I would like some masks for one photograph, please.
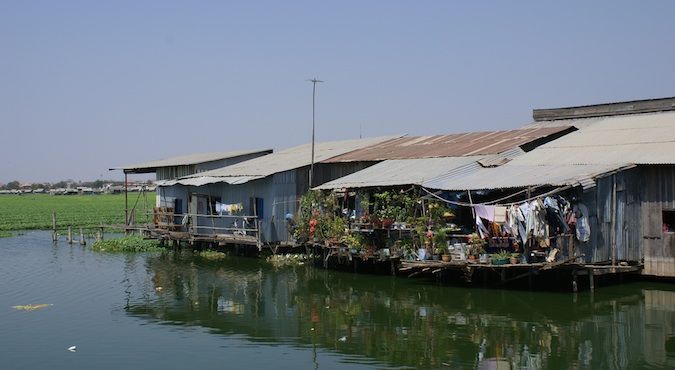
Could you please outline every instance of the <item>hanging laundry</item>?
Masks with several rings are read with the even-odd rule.
[[[243,206],[241,203],[229,204],[222,203],[216,202],[215,210],[219,215],[228,214],[233,214],[243,210]]]
[[[476,222],[476,227],[481,238],[485,238],[489,236],[489,232],[488,229],[484,223],[482,218],[477,215],[476,214],[475,224]]]
[[[533,200],[529,205],[529,210],[527,218],[527,232],[533,236],[537,240],[548,239],[548,229],[546,221],[546,212],[545,207],[541,199]]]
[[[495,221],[495,206],[491,206],[480,204],[474,205],[474,207],[476,217],[480,217],[488,221],[493,222]]]
[[[569,228],[563,216],[562,209],[560,206],[557,198],[551,197],[549,196],[544,199],[544,205],[546,210],[547,218],[548,223],[551,228],[551,234],[556,235],[563,233],[569,233]]]
[[[574,212],[576,219],[576,235],[578,240],[582,242],[586,242],[590,240],[591,230],[590,231],[589,215],[588,208],[584,204],[580,203],[574,206]]]
[[[510,206],[508,213],[508,220],[507,225],[510,231],[511,235],[520,239],[524,245],[527,240],[527,236],[525,220],[521,207],[517,205]]]
[[[506,207],[500,206],[495,206],[494,209],[494,218],[493,222],[497,223],[502,224],[506,223],[506,215],[507,211]]]

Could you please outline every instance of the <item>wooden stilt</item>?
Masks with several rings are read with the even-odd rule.
[[[572,289],[574,293],[578,292],[577,276],[576,271],[574,268],[572,271]]]
[[[73,244],[73,237],[72,230],[72,226],[68,226],[67,238],[67,242],[70,244]]]
[[[52,239],[55,243],[58,239],[58,237],[56,223],[56,212],[52,212]]]
[[[594,291],[594,286],[595,280],[594,275],[594,271],[592,268],[588,270],[589,284],[590,290],[593,291]]]
[[[84,237],[83,229],[84,228],[80,227],[80,239],[79,244],[82,245],[86,245],[86,241]]]

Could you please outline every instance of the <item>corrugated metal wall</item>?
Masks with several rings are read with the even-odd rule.
[[[640,192],[643,202],[641,220],[643,227],[642,241],[644,246],[644,258],[645,268],[644,273],[650,275],[675,277],[675,233],[666,232],[662,229],[663,221],[662,216],[664,210],[675,210],[675,166],[669,165],[658,166],[654,165],[643,168],[643,185]]]
[[[195,172],[195,165],[185,165],[183,166],[179,166],[163,167],[157,168],[156,173],[156,180],[167,180],[190,175]]]
[[[642,257],[641,217],[640,186],[641,174],[639,169],[632,169],[612,175],[597,180],[597,186],[585,192],[581,201],[588,207],[590,215],[591,241],[578,245],[578,249],[585,254],[585,262],[601,263],[612,260],[612,233],[616,232],[616,261],[640,261]],[[616,181],[616,219],[614,231],[612,229],[612,196],[614,181]]]
[[[365,162],[355,162],[333,163],[319,163],[315,165],[313,185],[317,186],[325,183],[348,175],[357,172],[380,162],[374,161],[367,161]]]

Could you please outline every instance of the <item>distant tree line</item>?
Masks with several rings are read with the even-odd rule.
[[[72,188],[80,187],[101,188],[108,184],[115,185],[124,185],[124,181],[110,180],[80,181],[66,180],[56,182],[54,183],[32,183],[28,188],[33,190],[38,189],[45,189],[45,190],[71,187]],[[4,185],[0,184],[0,190],[17,190],[22,188],[21,183],[17,180],[13,180]],[[153,180],[147,180],[146,183],[151,184]]]

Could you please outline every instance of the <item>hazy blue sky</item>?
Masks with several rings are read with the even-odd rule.
[[[183,1],[7,1],[0,1],[0,182],[121,177],[106,170],[112,166],[188,153],[264,147],[285,148],[311,140],[311,85],[306,79],[316,76],[326,81],[318,87],[317,141],[358,137],[360,126],[365,137],[406,132],[414,135],[515,128],[531,121],[531,109],[675,95],[675,1],[542,2],[506,1],[499,3],[444,1]]]

